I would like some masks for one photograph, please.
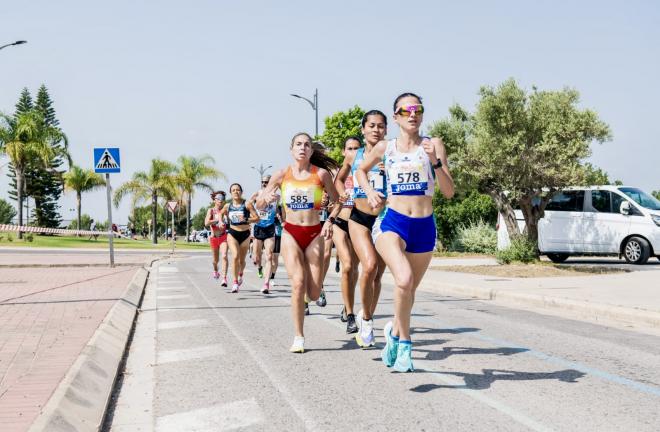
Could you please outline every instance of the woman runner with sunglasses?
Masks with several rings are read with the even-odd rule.
[[[249,246],[250,228],[249,224],[259,220],[252,204],[245,201],[242,197],[243,190],[241,184],[235,183],[230,186],[231,201],[224,206],[221,212],[221,218],[225,218],[229,221],[228,238],[229,249],[232,255],[234,279],[231,292],[236,294],[243,281],[243,272],[245,268],[245,260]]]
[[[261,209],[278,200],[277,190],[281,189],[285,220],[281,242],[285,265],[292,287],[291,304],[295,335],[290,351],[297,353],[304,353],[304,301],[305,293],[312,300],[319,298],[322,281],[324,239],[329,239],[332,234],[332,224],[341,209],[341,204],[334,206],[333,211],[324,224],[320,225],[319,214],[323,192],[327,191],[331,203],[337,202],[338,198],[329,170],[337,167],[336,162],[320,151],[313,149],[311,136],[306,133],[298,133],[293,137],[290,147],[293,162],[290,166],[275,173],[264,191],[257,200],[256,207]]]
[[[214,206],[208,210],[205,218],[204,225],[211,228],[211,234],[209,241],[212,250],[213,258],[213,279],[219,279],[218,264],[219,258],[222,257],[222,286],[227,288],[227,281],[228,261],[227,252],[228,248],[226,227],[225,220],[220,218],[220,213],[225,203],[225,199],[226,195],[224,191],[218,191],[211,194]]]
[[[349,165],[346,164],[346,160],[354,158],[355,154],[361,146],[360,137],[352,136],[345,139],[343,151],[344,162],[335,179],[335,186],[344,200],[342,209],[334,222],[337,229],[333,229],[333,241],[337,250],[337,258],[341,264],[341,289],[343,300],[343,306],[340,316],[340,320],[347,323],[346,334],[356,333],[358,330],[353,309],[354,305],[355,291],[358,275],[358,258],[355,253],[349,231],[348,221],[353,207],[353,191],[354,181]]]
[[[385,210],[377,219],[373,229],[376,247],[392,273],[395,283],[395,309],[394,320],[387,323],[384,329],[386,344],[380,356],[385,365],[401,372],[414,371],[411,354],[410,319],[416,289],[429,265],[436,240],[436,229],[433,213],[432,199],[436,185],[447,199],[454,195],[454,184],[447,166],[446,150],[441,139],[419,136],[424,109],[420,97],[412,93],[405,93],[396,98],[394,105],[394,119],[401,129],[399,138],[380,142],[366,157],[356,172],[358,182],[365,190],[369,203],[373,208],[383,204],[384,194],[379,193],[368,183],[368,172],[379,162],[384,162],[387,184],[387,201]]]
[[[383,210],[384,202],[375,208],[370,205],[364,190],[359,185],[356,179],[356,171],[364,159],[386,135],[387,121],[385,114],[378,110],[371,110],[364,115],[362,121],[362,132],[366,144],[355,153],[346,157],[339,177],[349,173],[353,176],[354,184],[353,196],[354,204],[348,224],[352,244],[362,267],[360,282],[362,309],[358,314],[357,321],[360,330],[355,337],[359,346],[366,348],[374,346],[375,342],[373,331],[373,318],[381,290],[381,279],[386,265],[375,248],[371,233],[372,228],[378,214]],[[382,163],[378,163],[368,173],[368,182],[376,192],[386,195],[384,167]],[[336,182],[339,192],[341,186]]]

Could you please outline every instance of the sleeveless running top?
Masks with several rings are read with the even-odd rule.
[[[262,210],[257,209],[257,213],[259,217],[259,221],[256,224],[256,226],[263,227],[269,227],[275,223],[277,207],[277,200],[274,202],[269,204]]]
[[[346,192],[348,193],[348,197],[346,201],[341,208],[354,208],[354,186],[355,182],[352,171],[347,177],[344,183],[344,187]]]
[[[224,235],[225,229],[226,228],[221,228],[217,225],[211,225],[211,233],[212,231],[214,237],[221,237],[223,233]],[[211,209],[211,214],[213,215],[213,219],[215,219],[220,211],[214,207],[212,208]]]
[[[245,200],[243,203],[237,206],[234,205],[233,202],[229,204],[228,211],[228,216],[230,225],[247,225],[250,214],[249,210],[247,208]]]
[[[388,143],[383,159],[385,166],[385,170],[387,177],[387,190],[389,195],[420,195],[433,196],[435,188],[435,174],[433,171],[430,160],[421,145],[414,151],[410,153],[399,152],[396,147],[397,140],[392,138]]]
[[[291,210],[320,210],[323,193],[322,181],[318,175],[318,167],[312,165],[310,174],[308,178],[304,180],[299,180],[294,177],[291,166],[288,168],[282,181],[281,186],[281,193],[283,202],[286,207]]]
[[[387,190],[385,186],[385,176],[376,164],[368,173],[368,180],[374,190],[381,193],[385,196],[387,196]],[[354,180],[356,180],[355,176],[355,172],[364,159],[364,155],[365,147],[358,149],[351,167],[351,174]],[[365,191],[355,181],[354,188],[353,198],[367,198]]]

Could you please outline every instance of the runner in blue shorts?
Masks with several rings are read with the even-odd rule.
[[[386,344],[381,355],[383,362],[398,371],[405,372],[414,370],[411,353],[410,318],[416,290],[429,265],[436,240],[436,229],[433,213],[432,199],[436,185],[447,199],[454,195],[454,184],[447,165],[446,151],[442,139],[419,136],[424,110],[420,96],[410,93],[405,93],[396,98],[394,105],[394,121],[398,124],[400,131],[399,137],[388,141],[382,141],[368,154],[356,172],[357,181],[363,188],[372,207],[378,207],[384,201],[384,194],[377,192],[368,182],[368,172],[381,161],[384,165],[387,188],[387,200],[385,209],[375,222],[372,232],[377,250],[391,271],[395,282],[395,312],[393,321],[388,322],[384,329]]]

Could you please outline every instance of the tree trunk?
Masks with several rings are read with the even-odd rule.
[[[157,199],[157,193],[153,192],[155,193],[152,193],[152,230],[153,228],[152,237],[152,241],[153,245],[158,243],[157,234],[157,210],[158,206]]]
[[[532,204],[533,196],[526,196],[520,199],[520,204],[526,225],[524,232],[529,240],[537,244],[538,244],[538,222],[542,215],[541,207]],[[537,250],[537,257],[538,255],[538,248]]]
[[[512,239],[517,236],[521,234],[519,229],[514,210],[505,195],[493,192],[489,194],[493,199],[495,201],[498,212],[502,214],[504,219],[508,234],[510,239]]]
[[[24,177],[23,173],[21,169],[15,166],[16,180],[17,191],[18,217],[18,225],[21,226],[23,225],[23,191]],[[18,231],[18,238],[21,239],[23,238],[22,231]]]
[[[191,213],[191,194],[188,194],[187,200],[186,219],[186,242],[189,242],[190,231]]]
[[[77,218],[77,228],[78,230],[82,230],[81,221],[81,192],[77,190],[76,197]],[[81,235],[79,232],[77,235],[79,238]]]

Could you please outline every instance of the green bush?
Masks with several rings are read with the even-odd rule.
[[[497,247],[497,232],[492,226],[482,220],[477,221],[468,226],[459,226],[452,247],[463,252],[481,253],[494,254]]]
[[[462,226],[469,226],[477,223],[481,221],[494,226],[497,220],[497,211],[495,205],[489,196],[472,191],[467,194],[458,194],[453,198],[449,200],[444,198],[439,191],[436,191],[433,202],[437,228],[438,238],[442,245],[446,247],[456,244],[456,240],[458,229]]]
[[[9,242],[13,242],[14,238],[13,234],[11,233],[7,233],[7,241]]]
[[[26,233],[24,236],[24,240],[28,242],[33,242],[34,238],[34,234],[32,233]]]
[[[538,260],[538,246],[536,242],[529,240],[526,236],[520,235],[512,238],[509,247],[503,250],[497,251],[496,256],[497,261],[501,264],[508,264],[512,262],[516,262],[529,263]]]

